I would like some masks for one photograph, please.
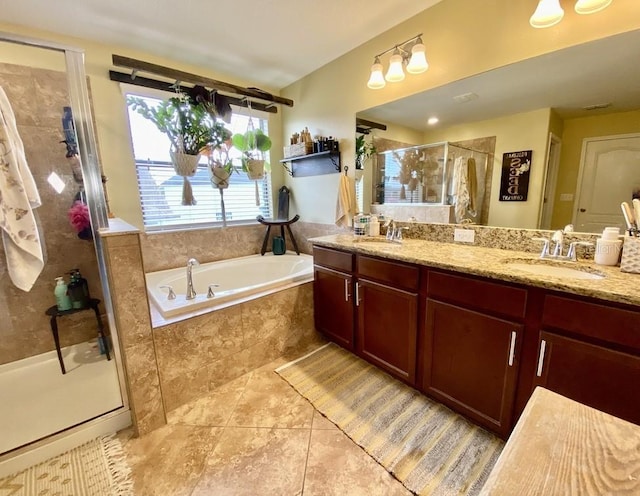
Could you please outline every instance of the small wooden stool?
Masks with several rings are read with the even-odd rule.
[[[261,255],[264,255],[266,251],[272,225],[273,226],[279,226],[281,231],[281,236],[285,241],[285,246],[286,248],[285,227],[286,227],[297,255],[301,254],[300,253],[298,246],[291,230],[290,225],[298,221],[300,217],[296,214],[291,220],[265,219],[261,214],[255,219],[262,224],[267,226],[267,230],[263,242],[261,250]]]

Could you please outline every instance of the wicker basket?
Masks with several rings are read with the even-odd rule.
[[[285,146],[283,152],[285,158],[289,158],[311,154],[313,151],[313,143],[309,142],[304,142],[306,143],[301,143]]]
[[[640,273],[640,237],[632,237],[626,236],[624,239],[620,268],[622,272],[633,273]]]

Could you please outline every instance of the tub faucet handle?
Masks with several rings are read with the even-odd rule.
[[[219,284],[210,284],[208,287],[207,298],[213,298],[215,297],[215,293],[214,293],[212,288],[217,287],[219,287]]]
[[[161,289],[166,289],[170,290],[168,292],[167,299],[170,300],[174,300],[176,299],[176,295],[172,287],[168,285],[162,285],[158,287]]]

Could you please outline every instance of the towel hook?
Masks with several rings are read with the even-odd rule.
[[[349,175],[347,173],[349,168],[348,166],[344,166],[344,172],[345,176]]]

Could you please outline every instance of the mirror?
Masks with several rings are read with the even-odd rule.
[[[622,147],[631,150],[624,159],[640,165],[640,63],[640,29],[557,51],[499,68],[357,113],[356,117],[387,125],[387,131],[372,130],[374,143],[383,143],[383,150],[392,149],[395,140],[399,148],[443,142],[458,144],[494,138],[496,149],[488,166],[487,196],[488,212],[481,224],[506,227],[556,229],[576,221],[576,229],[592,232],[601,231],[600,224],[582,220],[580,214],[593,191],[593,185],[588,185],[589,195],[582,188],[590,173],[582,171],[585,140],[608,136],[639,136],[632,145]],[[499,201],[503,153],[533,150],[527,201]],[[626,179],[618,185],[609,184],[600,188],[605,196],[599,200],[607,214],[601,222],[622,226],[621,201],[630,201],[633,189],[640,188],[640,166],[635,174],[629,165],[626,169],[635,179]],[[376,164],[370,173],[365,173],[363,191],[369,192],[372,204],[376,199]],[[599,171],[592,179],[605,182],[616,176]],[[437,125],[427,125],[428,117],[438,117]]]

